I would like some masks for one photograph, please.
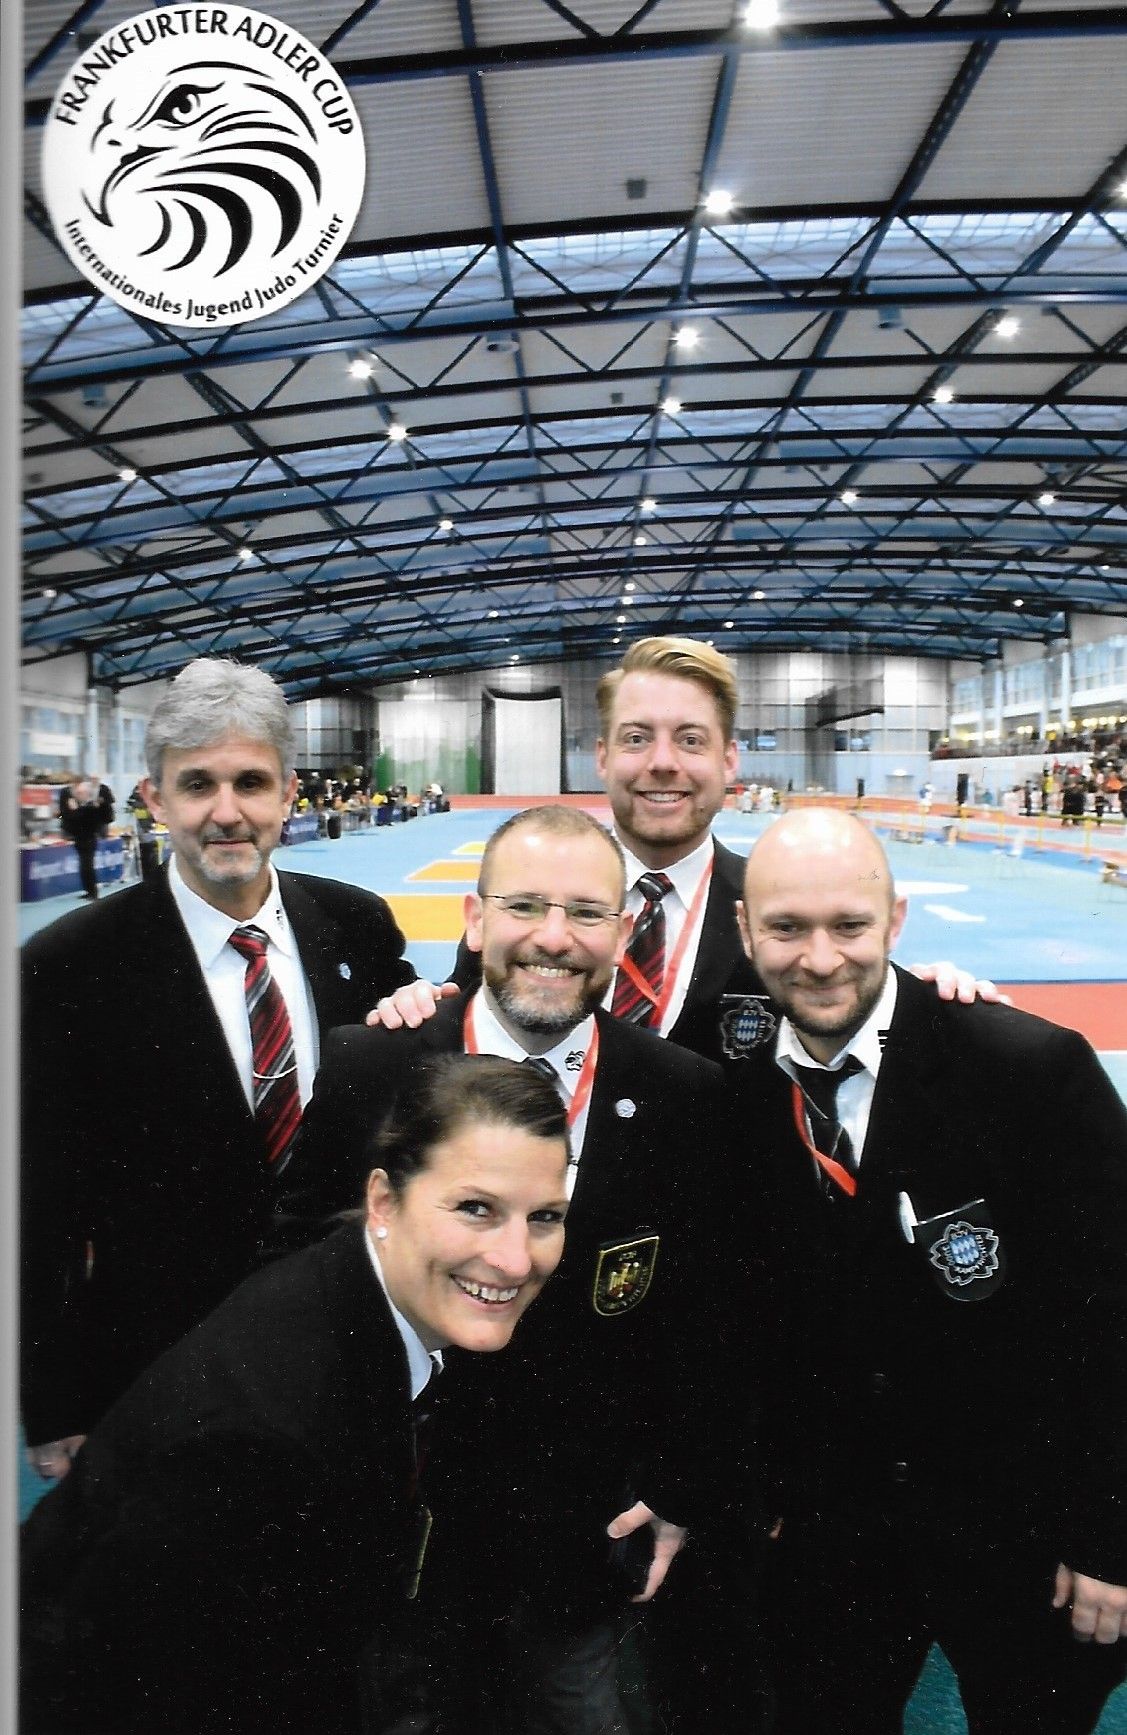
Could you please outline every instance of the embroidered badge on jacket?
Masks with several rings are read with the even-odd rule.
[[[778,1029],[777,1019],[762,997],[733,995],[721,996],[721,1014],[719,1022],[719,1031],[723,1053],[729,1059],[746,1058],[753,1050],[770,1042]]]
[[[948,1224],[943,1235],[928,1248],[930,1261],[950,1285],[962,1288],[976,1281],[991,1278],[999,1269],[998,1251],[999,1238],[991,1229],[960,1220]]]
[[[615,1317],[636,1308],[644,1299],[652,1282],[659,1246],[659,1236],[655,1233],[647,1233],[625,1240],[603,1243],[598,1252],[592,1299],[595,1311],[603,1317]]]

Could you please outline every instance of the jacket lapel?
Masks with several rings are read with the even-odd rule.
[[[687,995],[695,1001],[709,1001],[718,997],[731,977],[735,965],[742,956],[742,948],[735,916],[734,903],[740,895],[741,860],[721,845],[715,844],[713,871],[703,917],[698,951]]]

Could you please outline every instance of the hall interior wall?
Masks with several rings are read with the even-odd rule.
[[[897,793],[926,779],[930,737],[945,727],[946,664],[917,658],[873,659],[883,711],[842,724],[835,733],[868,743],[865,747],[833,749],[834,727],[828,726],[830,754],[815,756],[807,731],[806,702],[836,687],[839,691],[856,680],[856,658],[813,652],[781,652],[769,655],[735,654],[739,699],[736,723],[741,780],[805,790],[827,763],[832,776],[819,779],[821,786],[839,793],[852,792],[861,777],[870,793]],[[578,793],[602,790],[595,766],[597,727],[595,689],[607,662],[548,663],[416,678],[377,690],[381,763],[388,781],[404,782],[413,789],[435,777],[452,793],[479,793],[474,771],[480,766],[482,695],[485,689],[508,694],[535,693],[558,687],[563,699],[567,789]]]

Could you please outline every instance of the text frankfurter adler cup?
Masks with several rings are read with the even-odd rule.
[[[309,290],[333,263],[354,225],[364,189],[365,149],[358,116],[341,77],[306,37],[265,14],[235,5],[164,6],[109,29],[68,71],[53,100],[43,140],[43,190],[58,240],[79,273],[122,306],[158,323],[195,327],[235,325],[273,313]]]

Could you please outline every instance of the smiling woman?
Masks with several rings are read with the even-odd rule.
[[[220,1308],[151,1367],[90,1435],[65,1480],[33,1511],[22,1536],[22,1727],[39,1735],[226,1731],[360,1731],[363,1704],[386,1708],[380,1644],[422,1563],[429,1518],[420,1502],[411,1402],[427,1387],[442,1346],[498,1351],[562,1255],[568,1145],[564,1112],[555,1088],[533,1069],[495,1057],[448,1055],[419,1066],[375,1141],[365,1209],[319,1244],[276,1263],[241,1286]]]

